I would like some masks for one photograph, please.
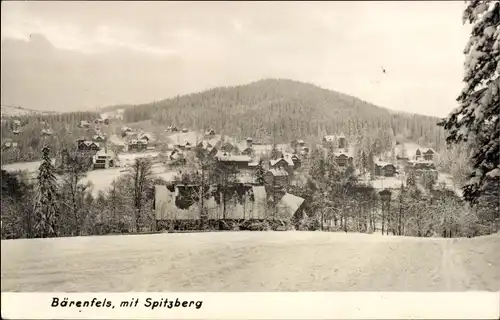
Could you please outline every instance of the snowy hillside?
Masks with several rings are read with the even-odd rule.
[[[32,110],[19,107],[7,106],[2,105],[1,108],[1,117],[4,118],[12,117],[17,116],[24,116],[32,114],[43,114],[52,113],[54,112],[49,112],[37,110]]]

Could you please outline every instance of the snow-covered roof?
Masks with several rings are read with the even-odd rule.
[[[344,156],[348,158],[352,158],[351,152],[347,151],[338,151],[340,152],[335,152],[334,155],[335,157]]]
[[[281,161],[286,161],[286,163],[290,166],[294,166],[294,164],[291,158],[289,157],[282,157],[284,158],[274,159],[270,160],[270,165],[273,166],[274,166]]]
[[[111,150],[106,151],[101,149],[101,150],[96,153],[97,158],[98,157],[102,157],[105,156],[113,158],[115,157],[115,153]]]
[[[305,199],[302,198],[289,193],[286,193],[281,199],[279,203],[280,206],[284,207],[286,211],[289,216],[293,216],[297,210],[298,210],[305,200]]]
[[[297,143],[300,144],[304,144],[305,143],[304,140],[297,140]]]
[[[214,147],[213,146],[210,142],[206,140],[202,140],[202,141],[198,143],[198,146],[204,149],[210,150]]]
[[[225,161],[244,162],[250,162],[251,160],[251,158],[249,156],[245,155],[233,155],[229,153],[225,152],[219,151],[215,156],[216,159],[220,161]]]
[[[395,165],[389,162],[381,161],[375,161],[375,163],[377,166],[384,167],[390,165],[394,166]]]
[[[254,160],[248,163],[249,168],[250,167],[257,167],[259,165],[259,161]]]
[[[336,138],[336,136],[332,135],[325,135],[323,139],[324,140],[328,142],[334,142]]]
[[[146,139],[151,140],[151,135],[148,133],[142,133],[138,135],[138,138],[141,139]]]
[[[253,138],[249,137],[248,138],[247,136],[246,141],[253,141]]]
[[[298,160],[299,159],[297,155],[293,153],[285,153],[287,152],[283,153],[283,155],[285,159],[287,158],[294,159]]]

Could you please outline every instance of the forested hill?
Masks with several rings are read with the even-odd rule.
[[[185,95],[161,101],[125,108],[124,118],[126,122],[150,120],[162,125],[173,125],[201,130],[211,128],[228,135],[242,138],[250,136],[263,140],[275,138],[283,142],[298,138],[315,140],[324,135],[341,131],[350,137],[362,133],[392,129],[392,134],[438,147],[444,139],[442,129],[436,126],[437,118],[425,116],[400,113],[376,106],[360,99],[310,84],[284,79],[266,79],[244,85],[229,87],[219,87],[202,92]]]

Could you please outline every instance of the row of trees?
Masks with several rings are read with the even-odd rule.
[[[314,150],[311,157],[312,164],[307,183],[293,188],[294,193],[308,199],[305,209],[310,222],[318,227],[345,231],[372,232],[376,229],[387,234],[424,237],[429,236],[457,237],[464,236],[475,236],[495,232],[500,228],[499,202],[498,191],[500,186],[498,179],[492,182],[481,196],[477,204],[471,205],[463,200],[453,191],[437,185],[436,176],[428,172],[418,177],[412,170],[401,183],[400,188],[391,190],[390,200],[384,200],[377,191],[356,177],[354,168],[340,169],[335,163],[332,149],[325,155],[318,150]]]
[[[443,236],[447,237],[470,236],[494,232],[498,227],[498,181],[491,185],[477,205],[470,207],[452,192],[436,187],[436,182],[432,175],[417,178],[413,172],[409,174],[399,190],[393,190],[390,203],[384,203],[376,190],[358,179],[353,168],[342,169],[336,165],[333,148],[324,153],[316,148],[311,154],[309,171],[304,173],[306,178],[291,186],[287,191],[305,199],[303,210],[304,216],[294,217],[300,220],[299,228],[310,230],[336,230],[362,232],[372,232],[378,229],[396,235],[419,236]],[[142,159],[137,160],[128,174],[115,181],[106,192],[101,192],[96,196],[91,193],[91,185],[84,182],[88,166],[86,157],[74,151],[68,151],[67,159],[58,170],[52,165],[49,148],[44,147],[42,160],[36,180],[31,184],[29,177],[13,175],[2,170],[2,238],[69,236],[132,232],[155,229],[153,213],[154,185],[167,183],[153,178],[150,161]],[[216,186],[218,201],[223,207],[223,220],[231,216],[229,203],[235,195],[237,169],[214,161],[204,149],[195,148],[196,155],[191,167],[183,172],[177,183],[200,186],[190,196],[190,203],[198,202],[202,219],[207,216],[205,200],[214,194],[210,187]],[[256,171],[257,184],[264,185],[264,169],[260,165]]]
[[[152,206],[152,201],[154,193],[153,185],[161,181],[153,179],[150,162],[139,158],[132,167],[130,173],[116,180],[107,192],[101,192],[96,196],[91,193],[91,183],[85,183],[85,176],[88,168],[87,159],[76,152],[70,153],[70,159],[60,170],[56,170],[50,158],[50,150],[46,146],[42,150],[42,161],[35,180],[25,175],[12,174],[2,170],[2,238],[23,238],[89,235],[109,233],[136,232],[153,227]]]

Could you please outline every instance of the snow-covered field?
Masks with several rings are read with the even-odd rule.
[[[3,165],[2,164],[2,169],[3,169],[9,172],[18,171],[24,171],[33,172],[37,171],[39,167],[41,162],[39,161],[34,161],[30,162],[21,162]],[[53,163],[55,163],[55,160],[53,160]]]
[[[111,187],[113,181],[121,176],[125,175],[128,171],[123,168],[111,168],[109,169],[105,169],[89,171],[86,176],[83,180],[84,183],[88,182],[92,182],[92,194],[97,195],[100,190],[104,192]],[[156,177],[162,178],[167,181],[169,181],[173,179],[177,173],[174,171],[166,171],[164,166],[158,164],[154,164],[152,168],[153,174]]]
[[[358,234],[289,231],[291,232],[233,232],[113,236],[18,240],[1,240],[1,291],[91,292],[104,291],[116,292],[133,291],[358,291],[454,291],[477,290],[498,291],[500,287],[500,234],[470,239],[417,238]]]
[[[95,196],[101,191],[105,191],[110,188],[113,181],[114,180],[127,173],[127,168],[123,167],[125,165],[132,165],[136,158],[149,157],[157,156],[159,152],[146,152],[144,153],[138,153],[120,154],[118,157],[122,167],[114,168],[89,171],[83,181],[84,183],[88,182],[92,182],[92,192]],[[26,171],[33,173],[37,171],[41,161],[36,161],[34,162],[27,162],[10,164],[2,166],[3,169],[9,171]],[[165,167],[161,164],[154,164],[152,168],[153,176],[162,178],[168,181],[173,179],[176,174],[174,171],[166,171]]]

